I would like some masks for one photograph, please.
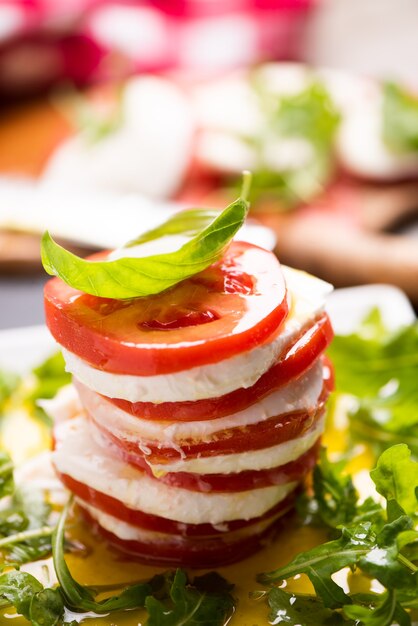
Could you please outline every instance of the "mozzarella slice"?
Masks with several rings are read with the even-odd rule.
[[[156,477],[162,473],[177,472],[185,472],[201,474],[219,474],[237,473],[248,470],[262,470],[281,466],[297,459],[314,445],[324,431],[325,419],[321,417],[307,433],[300,437],[280,444],[259,450],[233,454],[219,455],[215,457],[199,457],[191,459],[178,460],[164,464],[149,464]]]
[[[88,424],[84,418],[75,418],[59,425],[55,433],[58,444],[57,450],[53,454],[53,462],[58,472],[69,476],[93,489],[106,494],[120,501],[129,508],[175,521],[194,524],[210,523],[215,524],[239,519],[247,520],[259,517],[287,497],[297,486],[296,482],[248,491],[230,494],[192,492],[185,489],[165,485],[133,467],[113,457],[105,447],[101,447],[92,437]]]
[[[254,349],[219,362],[169,374],[153,376],[138,376],[109,373],[95,368],[82,359],[67,350],[63,349],[67,370],[89,388],[105,396],[124,399],[133,402],[151,402],[156,403],[190,401],[221,396],[237,389],[250,387],[269,369],[278,358],[312,322],[324,309],[326,296],[333,290],[331,285],[308,274],[287,267],[283,267],[290,300],[290,312],[279,332],[272,340]]]
[[[80,499],[76,497],[76,502],[89,513],[92,518],[98,522],[101,527],[110,532],[120,539],[128,541],[138,541],[142,543],[165,544],[179,543],[179,547],[185,539],[181,536],[153,531],[137,527],[120,520],[108,514]],[[242,528],[237,531],[230,532],[227,525],[224,525],[225,532],[228,532],[228,542],[245,538],[247,536],[253,536],[262,533],[272,522],[271,518],[258,522]],[[275,520],[282,515],[287,511],[283,511],[276,515]],[[195,539],[195,543],[198,544],[200,539]],[[204,537],[201,541],[208,541]],[[222,539],[221,535],[218,539]]]
[[[82,404],[87,412],[97,424],[103,427],[117,438],[140,443],[154,441],[176,444],[186,439],[192,439],[202,441],[208,440],[221,431],[233,428],[239,428],[264,421],[275,416],[293,411],[304,410],[308,411],[316,408],[323,385],[323,368],[321,362],[317,362],[308,372],[296,380],[275,391],[246,409],[224,417],[215,419],[206,419],[202,414],[202,420],[187,422],[169,422],[144,419],[134,416],[111,403],[107,399],[83,386],[79,386],[79,391]]]

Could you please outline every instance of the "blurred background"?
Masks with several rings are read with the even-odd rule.
[[[418,3],[414,0],[158,0],[121,2],[98,0],[0,0],[0,329],[42,323],[42,287],[46,278],[39,260],[40,234],[46,229],[82,256],[98,248],[119,246],[174,211],[190,206],[222,207],[237,196],[242,169],[252,169],[252,221],[245,237],[276,250],[282,262],[311,272],[340,286],[374,283],[397,284],[418,307]]]

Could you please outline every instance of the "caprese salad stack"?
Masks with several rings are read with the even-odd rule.
[[[73,374],[73,391],[65,390],[50,411],[67,418],[56,421],[53,461],[60,478],[74,495],[83,512],[112,543],[148,562],[209,567],[238,560],[256,550],[271,533],[278,518],[291,509],[295,493],[314,464],[324,424],[324,405],[331,383],[331,373],[322,353],[333,336],[323,301],[331,286],[311,276],[282,266],[273,254],[248,243],[233,242],[221,259],[202,272],[157,295],[129,300],[113,300],[82,293],[55,277],[47,283],[45,291],[46,318],[49,329],[62,348],[68,370]]]

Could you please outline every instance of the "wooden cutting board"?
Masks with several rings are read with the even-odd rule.
[[[18,105],[11,109],[5,109],[0,112],[0,175],[22,176],[35,178],[39,176],[49,157],[57,145],[70,134],[71,130],[69,123],[50,102],[44,99],[33,102]],[[39,255],[39,237],[34,235],[0,231],[0,273],[30,272],[37,272],[41,270]]]

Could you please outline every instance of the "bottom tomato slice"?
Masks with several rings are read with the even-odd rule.
[[[119,500],[107,494],[96,490],[66,474],[58,473],[59,478],[68,489],[79,498],[88,504],[118,519],[135,527],[182,537],[212,537],[239,530],[269,519],[273,517],[285,507],[289,509],[289,503],[293,502],[294,497],[293,493],[288,496],[261,516],[248,520],[234,520],[222,524],[222,530],[219,525],[214,526],[208,523],[193,524],[178,522],[141,511],[137,509],[132,509],[126,506]]]
[[[287,351],[285,355],[274,365],[251,387],[245,389],[241,388],[219,397],[187,402],[167,402],[156,404],[149,402],[140,402],[132,403],[123,399],[107,398],[111,402],[123,410],[143,419],[177,421],[194,421],[203,419],[214,419],[235,413],[245,409],[267,395],[300,375],[311,366],[327,347],[333,338],[333,331],[329,317],[325,313],[321,318],[315,321]]]
[[[80,506],[83,515],[90,529],[92,527],[113,546],[133,559],[148,565],[163,566],[177,566],[197,568],[213,568],[228,565],[247,557],[256,552],[268,542],[278,530],[281,518],[293,508],[292,500],[281,503],[281,510],[277,512],[274,518],[262,531],[233,541],[226,536],[211,539],[207,538],[196,540],[185,539],[179,541],[178,537],[173,541],[164,541],[153,543],[148,541],[126,540],[121,539],[99,525],[87,511]]]
[[[314,467],[317,459],[320,445],[319,439],[311,448],[297,459],[281,466],[263,470],[248,470],[231,474],[200,474],[184,472],[170,472],[158,477],[158,481],[174,487],[178,487],[192,491],[207,493],[233,493],[293,482],[301,482],[304,478]],[[149,476],[154,477],[150,467],[143,457],[129,453],[119,446],[114,445],[112,451],[122,460],[146,472]]]

